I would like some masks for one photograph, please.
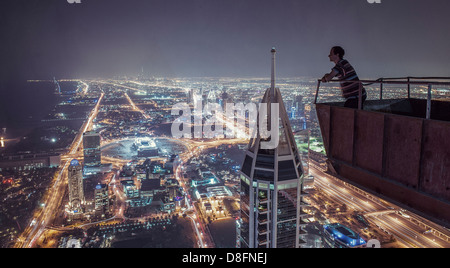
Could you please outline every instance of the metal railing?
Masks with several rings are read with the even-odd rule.
[[[450,77],[399,77],[395,78],[380,78],[376,80],[361,80],[355,81],[335,80],[331,80],[327,83],[339,83],[344,81],[347,83],[359,83],[358,109],[361,110],[362,104],[362,87],[371,85],[376,84],[380,84],[380,100],[384,99],[383,98],[383,91],[384,85],[407,85],[407,98],[409,99],[411,95],[411,85],[428,86],[427,95],[427,102],[426,119],[430,119],[431,111],[432,89],[433,86],[450,86]],[[314,103],[316,105],[320,88],[322,81],[319,79],[318,81]],[[438,81],[430,81],[432,80],[440,80]]]

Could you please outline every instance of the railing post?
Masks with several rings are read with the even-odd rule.
[[[318,85],[317,86],[315,98],[314,103],[315,105],[317,102],[318,94],[321,83],[321,80],[318,80]]]
[[[381,80],[380,85],[380,100],[384,99],[383,98],[383,84],[384,86],[383,82],[383,78],[379,79]]]
[[[408,95],[408,100],[410,97],[410,77],[407,77],[407,87],[408,93],[407,91]]]
[[[432,87],[432,84],[429,84],[428,87],[427,102],[426,119],[430,119],[431,115],[431,100],[432,96],[430,95],[432,95],[431,91]]]

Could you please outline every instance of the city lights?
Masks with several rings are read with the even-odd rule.
[[[151,248],[148,257],[164,260],[169,267],[181,264],[286,266],[303,263],[305,248],[450,248],[450,161],[450,122],[449,1],[409,1],[405,10],[406,0],[297,1],[247,0],[242,1],[178,0],[169,1],[137,0],[132,1],[76,0],[40,2],[5,0],[0,10],[2,42],[0,50],[4,67],[0,73],[0,248]],[[169,258],[161,258],[159,249],[167,249]],[[295,251],[264,250],[289,247]]]

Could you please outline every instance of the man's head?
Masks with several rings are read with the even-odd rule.
[[[344,55],[345,55],[345,51],[342,47],[338,46],[333,46],[335,47],[331,48],[330,55],[329,54],[330,61],[332,61],[336,63],[340,60],[343,59]]]

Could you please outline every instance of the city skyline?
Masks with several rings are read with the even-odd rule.
[[[348,57],[358,69],[361,77],[372,78],[400,76],[442,76],[448,73],[450,64],[447,60],[450,39],[446,33],[450,31],[450,21],[444,12],[450,8],[448,1],[436,0],[432,2],[415,0],[383,1],[379,4],[370,4],[365,0],[286,1],[206,1],[202,0],[176,1],[122,1],[118,0],[96,1],[85,0],[80,4],[70,4],[65,1],[54,0],[44,1],[3,1],[1,11],[4,22],[1,29],[5,42],[0,52],[2,56],[2,92],[8,84],[3,80],[28,79],[97,77],[106,75],[137,74],[143,70],[147,75],[167,77],[266,77],[267,71],[262,67],[269,62],[261,56],[267,47],[276,46],[279,50],[279,77],[320,76],[332,68],[327,57],[330,47],[340,45],[347,49]]]
[[[11,237],[20,237],[15,242],[15,247],[122,247],[121,239],[139,230],[144,235],[165,231],[156,227],[163,225],[166,230],[173,230],[175,219],[189,225],[185,234],[193,237],[176,244],[181,247],[235,247],[234,224],[238,215],[240,178],[237,173],[244,164],[247,139],[176,139],[171,136],[169,127],[175,118],[170,112],[170,107],[176,103],[190,99],[190,89],[203,90],[204,103],[218,101],[216,93],[226,89],[231,102],[259,102],[269,80],[201,79],[172,80],[168,79],[133,80],[61,81],[59,87],[51,81],[29,82],[46,85],[59,100],[46,118],[37,127],[43,131],[28,133],[25,139],[7,139],[3,149],[6,153],[0,161],[2,188],[5,194],[12,190],[20,197],[24,187],[32,183],[42,191],[57,189],[40,201],[36,218],[26,213],[20,218],[20,226],[27,226],[17,234],[16,222],[5,222],[4,228],[9,228]],[[326,240],[316,232],[328,224],[337,222],[342,226],[329,232],[330,236],[351,235],[339,243],[327,242],[327,245],[342,246],[362,243],[352,238],[355,231],[369,245],[369,239],[375,237],[383,247],[447,247],[449,237],[448,230],[413,213],[341,181],[328,172],[319,126],[313,106],[316,81],[299,80],[292,84],[279,77],[278,85],[283,88],[283,101],[291,104],[285,107],[284,118],[297,106],[305,113],[291,113],[289,117],[298,151],[309,175],[302,179],[309,194],[303,198],[301,215],[305,217],[307,232],[301,232],[307,247],[323,247]],[[93,130],[101,133],[101,165],[110,167],[94,169],[83,177],[86,202],[85,212],[72,222],[62,212],[69,199],[64,194],[68,189],[66,182],[69,163],[74,159],[86,163],[84,156],[83,134]],[[80,238],[69,239],[75,225],[89,232],[98,231],[106,237],[99,241],[92,239],[83,244]],[[20,210],[15,209],[14,195],[7,195],[5,208],[12,216]],[[322,91],[322,101],[340,100],[339,91]],[[402,98],[402,93],[386,87],[383,96],[391,99]],[[108,184],[108,200],[96,191],[99,184]],[[48,172],[38,180],[31,178],[35,172]],[[227,232],[223,237],[213,232],[216,227]],[[368,89],[370,96],[378,96],[377,87]],[[52,161],[52,152],[56,146],[60,154]],[[51,178],[56,176],[52,188],[45,187]],[[167,247],[176,245],[172,239],[163,245]],[[59,241],[44,239],[55,234]],[[99,202],[103,204],[103,213],[96,207]],[[48,154],[33,154],[45,149]],[[49,226],[59,226],[57,230],[45,228]],[[394,235],[385,234],[383,230],[390,230]],[[279,150],[288,148],[281,142]],[[424,96],[416,91],[413,86],[415,96]],[[442,92],[442,97],[448,97],[449,92]],[[282,165],[290,174],[291,167]],[[237,124],[239,132],[246,128]],[[27,148],[28,152],[21,152],[19,148]],[[287,200],[295,193],[289,192]],[[179,230],[174,230],[174,235],[179,235]],[[259,182],[262,190],[264,182]],[[164,240],[154,240],[159,244]],[[141,154],[144,148],[148,153]]]
[[[450,164],[448,160],[450,144],[450,77],[446,77],[450,69],[450,18],[445,13],[450,7],[449,1],[389,0],[170,0],[17,0],[0,3],[0,31],[4,36],[0,54],[0,248],[347,248],[370,247],[397,248],[450,248]],[[349,107],[346,102],[358,99],[357,95],[345,96],[345,80],[359,78],[359,108]],[[226,253],[235,261],[276,262],[272,256],[254,254]],[[336,45],[344,46],[350,64],[338,57],[342,49],[329,49]],[[344,80],[320,79],[336,64],[331,73]],[[182,262],[198,262],[196,256],[191,254],[182,256]],[[224,262],[224,256],[206,255],[210,261]]]

